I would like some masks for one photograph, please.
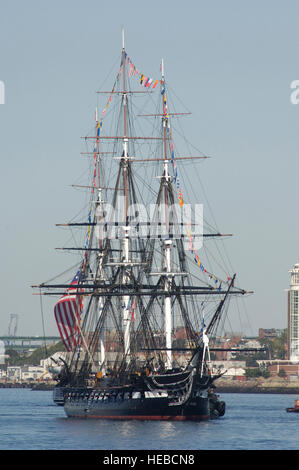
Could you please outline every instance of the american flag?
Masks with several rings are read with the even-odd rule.
[[[73,351],[78,343],[78,337],[81,311],[83,307],[83,296],[77,295],[78,291],[77,287],[81,276],[81,267],[76,274],[65,294],[60,299],[54,307],[54,313],[59,332],[67,351]]]

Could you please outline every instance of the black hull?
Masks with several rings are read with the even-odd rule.
[[[190,404],[190,406],[185,407],[178,405],[170,406],[168,398],[160,398],[134,398],[120,401],[104,400],[73,400],[67,399],[64,406],[65,411],[68,417],[126,420],[130,419],[149,420],[207,420],[210,416],[208,398],[200,398]]]
[[[133,393],[130,397],[108,396],[100,393],[95,388],[82,396],[75,393],[69,393],[65,400],[64,409],[67,416],[74,418],[86,418],[120,420],[158,420],[181,421],[187,420],[200,421],[216,418],[223,415],[225,411],[225,404],[214,397],[212,401],[209,397],[207,390],[198,392],[186,403],[175,403],[165,394],[157,392],[147,392],[141,397],[139,392]]]
[[[53,399],[54,403],[58,406],[64,406],[66,397],[69,393],[81,393],[86,391],[86,389],[81,387],[82,388],[67,387],[63,387],[58,385],[54,387],[53,392]]]

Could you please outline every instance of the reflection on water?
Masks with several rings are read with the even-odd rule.
[[[127,449],[155,450],[254,449],[299,449],[299,415],[292,413],[287,413],[286,408],[294,404],[294,395],[230,394],[222,394],[227,404],[227,411],[224,417],[217,420],[200,422],[144,421],[129,421],[91,420],[67,418],[62,407],[53,406],[52,393],[43,391],[32,391],[28,389],[0,389],[0,449],[100,449],[104,450]]]

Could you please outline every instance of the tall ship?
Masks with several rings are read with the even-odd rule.
[[[38,284],[39,294],[58,296],[53,312],[65,350],[63,363],[54,392],[54,402],[63,406],[67,417],[114,419],[167,420],[204,420],[224,416],[225,404],[215,392],[215,382],[221,374],[211,368],[211,354],[220,349],[218,329],[226,317],[230,298],[248,293],[236,285],[236,275],[223,270],[219,276],[210,267],[203,247],[225,236],[204,220],[202,203],[197,201],[197,191],[192,193],[192,169],[205,155],[184,154],[177,149],[184,139],[175,137],[177,120],[186,113],[173,111],[162,60],[158,77],[152,78],[137,68],[126,50],[122,31],[122,47],[119,66],[111,91],[99,91],[99,99],[104,98],[105,105],[101,114],[96,111],[94,124],[89,135],[82,138],[85,147],[84,156],[88,162],[89,181],[75,186],[84,192],[86,205],[77,218],[57,225],[70,229],[77,246],[65,246],[60,249],[78,255],[78,263],[54,281]],[[215,259],[214,266],[220,266],[219,249],[213,254],[209,247],[209,258]],[[188,201],[188,194],[195,195],[195,201]]]

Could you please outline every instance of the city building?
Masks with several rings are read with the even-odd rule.
[[[275,328],[269,329],[259,328],[258,337],[260,339],[273,339],[277,337],[277,332]]]
[[[287,358],[292,361],[299,361],[299,306],[298,302],[299,284],[299,262],[289,271],[291,273],[290,286],[288,290],[287,325]]]
[[[218,374],[222,374],[223,379],[231,379],[233,378],[239,380],[246,380],[246,361],[238,361],[234,360],[230,361],[215,361],[211,361],[212,370],[213,374],[217,375]]]
[[[22,368],[19,366],[9,366],[8,365],[6,375],[7,373],[7,379],[10,381],[17,382],[21,381],[22,375]]]
[[[299,380],[299,364],[294,361],[277,359],[272,360],[257,360],[258,365],[262,369],[266,369],[270,372],[270,376],[273,377],[280,376],[290,381],[295,381]]]

